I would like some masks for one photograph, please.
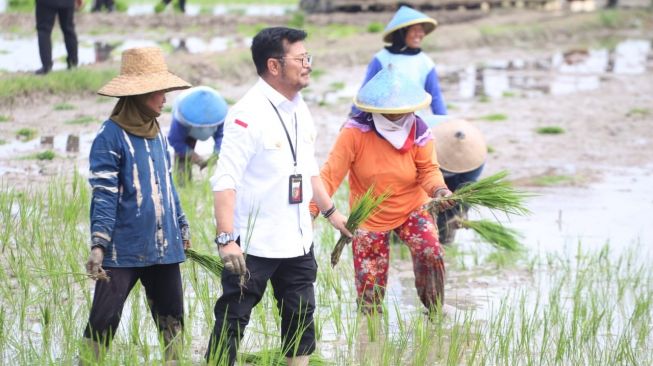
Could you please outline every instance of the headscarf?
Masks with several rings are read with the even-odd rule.
[[[392,45],[384,47],[391,53],[394,54],[413,55],[417,54],[421,52],[421,48],[411,48],[407,46],[405,40],[407,32],[408,26],[403,28],[399,29],[392,33]]]
[[[149,94],[141,94],[132,96],[120,97],[111,114],[111,119],[127,132],[133,135],[145,138],[155,138],[159,132],[159,125],[156,119],[160,114],[152,110],[146,103]]]

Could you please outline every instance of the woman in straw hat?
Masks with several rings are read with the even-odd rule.
[[[454,119],[436,124],[432,129],[436,143],[435,145],[439,164],[447,186],[452,192],[464,185],[476,181],[482,172],[487,155],[487,147],[481,131],[470,123],[461,119]],[[453,243],[459,222],[458,218],[466,216],[468,207],[463,205],[455,205],[452,209],[445,211],[438,215],[437,221],[440,242],[445,245]]]
[[[423,88],[431,97],[431,102],[420,109],[430,107],[430,111],[435,115],[446,115],[447,111],[442,96],[434,63],[420,48],[423,38],[437,28],[437,22],[423,13],[406,6],[401,6],[384,29],[383,36],[383,41],[390,44],[377,53],[368,66],[363,83],[363,86],[382,69],[392,64],[413,82]],[[355,104],[352,108],[352,116],[360,111]]]
[[[350,204],[373,185],[376,196],[388,191],[392,194],[380,206],[380,211],[359,226],[354,234],[352,246],[359,307],[362,312],[380,311],[387,281],[389,262],[389,242],[392,231],[410,248],[415,276],[415,285],[421,301],[430,312],[442,304],[444,295],[444,266],[442,249],[439,243],[435,224],[425,205],[433,198],[444,198],[450,195],[438,167],[430,128],[413,112],[429,104],[431,96],[405,76],[388,67],[380,71],[359,91],[353,103],[362,111],[345,123],[321,171],[321,177],[329,193],[333,194],[349,172]],[[453,206],[451,201],[444,199],[442,204],[447,208]],[[314,206],[313,213],[318,213]]]
[[[91,252],[86,266],[89,275],[97,280],[89,320],[84,333],[86,348],[81,357],[82,362],[97,362],[103,350],[107,348],[118,327],[124,303],[130,291],[139,279],[145,288],[151,312],[165,343],[165,356],[167,360],[176,359],[183,319],[183,296],[179,264],[185,260],[184,249],[190,246],[189,226],[181,207],[171,176],[167,142],[161,131],[157,119],[166,100],[165,92],[191,87],[188,83],[169,72],[160,48],[138,48],[123,51],[120,74],[100,89],[99,94],[119,98],[108,120],[104,122],[93,142],[89,158],[90,171],[89,180],[92,190],[90,217],[91,225]]]

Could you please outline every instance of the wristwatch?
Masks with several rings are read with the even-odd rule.
[[[225,246],[230,242],[235,240],[234,235],[233,233],[227,232],[220,232],[216,237],[214,241],[215,241],[216,245],[221,246]]]

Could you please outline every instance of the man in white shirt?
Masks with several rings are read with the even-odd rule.
[[[314,156],[315,129],[311,115],[299,92],[308,85],[312,58],[306,51],[303,40],[307,37],[304,31],[282,27],[262,29],[253,40],[251,49],[259,80],[229,112],[226,118],[222,149],[216,172],[212,179],[217,230],[216,245],[225,265],[222,277],[223,293],[214,306],[216,319],[206,356],[210,364],[233,364],[252,309],[262,298],[267,282],[271,281],[281,318],[282,349],[290,365],[308,365],[308,356],[315,350],[313,315],[315,304],[313,284],[316,278],[317,267],[312,248],[312,224],[308,204],[313,199],[332,225],[346,235],[352,236],[345,228],[346,218],[336,210],[319,177],[319,168]]]

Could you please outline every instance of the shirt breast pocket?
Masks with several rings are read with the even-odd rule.
[[[281,150],[284,145],[284,142],[281,135],[274,133],[267,132],[264,136],[263,139],[263,146],[265,150]]]

